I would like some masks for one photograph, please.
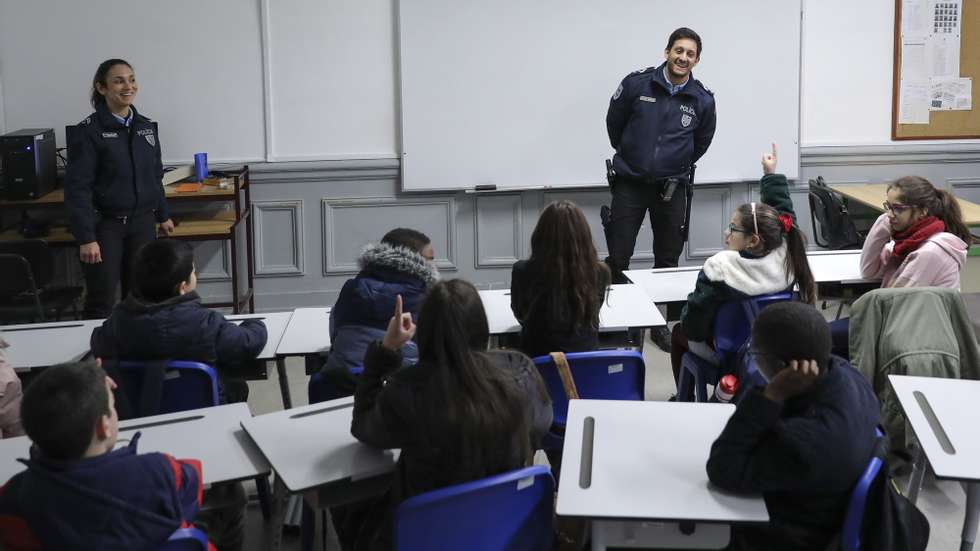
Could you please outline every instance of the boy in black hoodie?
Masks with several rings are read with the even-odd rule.
[[[744,493],[762,493],[770,515],[769,525],[761,527],[734,527],[732,550],[823,550],[834,535],[840,531],[852,488],[871,458],[876,440],[875,430],[880,421],[878,401],[866,379],[843,360],[830,354],[831,340],[827,322],[814,307],[796,301],[773,304],[761,312],[752,329],[752,347],[760,371],[769,382],[764,392],[752,389],[741,401],[722,433],[714,443],[706,466],[710,482],[727,490]]]
[[[93,549],[108,550],[152,549],[164,543],[177,528],[189,526],[201,504],[201,463],[195,460],[177,460],[163,453],[137,454],[138,432],[129,444],[114,450],[118,435],[118,423],[112,391],[116,384],[94,363],[76,363],[52,367],[42,372],[27,389],[22,404],[22,422],[33,444],[30,460],[21,460],[28,468],[11,478],[0,490],[0,547],[9,551],[55,549],[68,551]]]
[[[243,402],[248,398],[248,387],[243,381],[227,377],[246,362],[256,358],[265,345],[267,337],[265,325],[261,320],[247,319],[238,325],[225,319],[223,315],[203,306],[196,290],[197,279],[192,248],[188,243],[170,239],[159,239],[142,247],[137,254],[133,267],[131,294],[118,304],[103,325],[92,332],[91,345],[92,354],[98,358],[124,360],[161,360],[165,359],[200,361],[214,366],[219,375],[222,402]]]

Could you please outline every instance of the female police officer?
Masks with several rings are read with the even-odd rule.
[[[80,247],[80,257],[86,282],[85,317],[90,318],[107,318],[115,301],[116,288],[122,281],[122,297],[126,295],[129,264],[139,247],[155,238],[155,222],[160,223],[160,231],[169,234],[175,227],[170,219],[163,188],[161,152],[156,123],[138,113],[133,105],[138,88],[131,65],[122,59],[110,59],[100,64],[93,79],[91,99],[95,112],[78,124],[69,140],[69,157],[65,179],[65,200],[68,211],[71,231]]]

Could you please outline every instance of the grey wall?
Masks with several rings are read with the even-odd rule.
[[[528,254],[530,236],[540,210],[551,201],[568,198],[584,209],[601,255],[606,254],[599,221],[599,207],[610,200],[606,189],[488,194],[447,193],[439,194],[401,194],[397,160],[355,160],[252,164],[257,310],[274,310],[332,304],[345,280],[357,273],[356,259],[362,246],[378,240],[388,229],[404,225],[424,231],[432,238],[438,264],[445,277],[463,277],[486,289],[509,285],[511,263]],[[875,183],[909,174],[918,174],[970,201],[980,202],[980,146],[973,144],[932,144],[924,145],[813,147],[803,148],[801,178],[791,190],[804,231],[810,235],[806,180],[822,174],[829,183]],[[756,182],[742,182],[696,188],[691,239],[681,260],[683,264],[698,264],[721,248],[723,232],[736,205],[758,198]],[[197,248],[201,293],[207,298],[224,298],[230,294],[227,249],[208,242]],[[650,230],[647,222],[641,230],[633,267],[649,267],[652,263]]]

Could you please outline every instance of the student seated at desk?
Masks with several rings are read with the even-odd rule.
[[[866,279],[882,279],[882,287],[942,287],[960,289],[960,273],[966,260],[972,238],[955,197],[947,191],[936,188],[926,179],[915,176],[906,176],[887,185],[887,199],[884,203],[885,213],[879,216],[866,237],[861,254],[861,276]],[[849,358],[848,330],[850,321],[846,318],[831,323],[835,354]]]
[[[330,314],[331,351],[322,372],[325,380],[341,397],[352,395],[360,378],[350,372],[351,368],[363,366],[365,353],[369,345],[383,336],[397,296],[402,296],[405,311],[417,316],[427,287],[438,280],[438,271],[433,262],[434,252],[429,238],[418,230],[397,228],[385,234],[380,244],[368,246],[359,259],[360,273],[345,283]],[[414,362],[419,356],[414,342],[408,340],[401,350],[404,361]]]
[[[531,254],[529,259],[516,262],[512,267],[511,290],[511,309],[522,327],[519,348],[532,357],[543,355],[553,352],[578,352],[595,350],[598,346],[599,313],[611,281],[610,269],[599,260],[588,224],[582,211],[571,201],[564,200],[549,204],[542,213],[531,236]]]
[[[537,369],[527,357],[517,351],[487,351],[489,336],[488,322],[478,293],[472,284],[459,279],[434,284],[420,310],[417,335],[419,364],[403,370],[400,349],[417,331],[410,314],[403,312],[401,298],[397,298],[394,314],[382,341],[373,343],[366,353],[364,374],[356,389],[351,432],[356,438],[374,447],[402,449],[389,494],[374,506],[358,530],[355,549],[391,549],[391,521],[394,508],[406,498],[438,488],[478,479],[526,466],[552,421],[551,403]]]
[[[138,432],[126,446],[114,450],[118,437],[118,422],[112,391],[115,385],[102,369],[93,363],[61,364],[44,370],[27,389],[22,406],[23,424],[33,444],[26,470],[12,477],[0,491],[0,547],[8,551],[47,549],[68,550],[111,550],[152,549],[166,541],[175,530],[188,524],[198,512],[201,500],[201,464],[194,460],[177,460],[163,453],[137,454]]]
[[[762,493],[771,519],[766,527],[733,527],[733,550],[783,549],[823,551],[832,537],[840,531],[851,491],[870,459],[876,443],[875,429],[880,420],[878,402],[867,380],[844,360],[831,355],[829,327],[822,315],[813,306],[797,302],[783,302],[768,306],[760,313],[752,329],[752,346],[760,372],[769,382],[764,392],[755,388],[743,397],[719,438],[713,444],[706,468],[711,483],[733,492]]]
[[[92,332],[91,345],[92,354],[98,358],[124,360],[152,360],[165,359],[198,361],[212,365],[219,375],[222,402],[244,402],[248,395],[248,387],[244,380],[229,377],[235,369],[256,358],[265,345],[267,336],[265,325],[261,320],[247,319],[239,325],[227,320],[219,313],[203,306],[196,290],[197,280],[192,247],[188,243],[170,239],[159,239],[141,247],[133,264],[132,293],[116,306],[108,319]]]
[[[815,301],[816,287],[806,254],[806,237],[795,224],[795,215],[786,177],[775,172],[777,164],[776,147],[774,143],[772,153],[763,156],[762,163],[764,174],[760,182],[760,202],[740,205],[732,216],[725,238],[725,249],[706,260],[698,276],[695,287],[682,311],[681,322],[674,327],[672,336],[671,361],[676,382],[679,378],[683,354],[689,350],[710,361],[714,361],[715,355],[710,343],[713,336],[715,315],[724,302],[748,297],[787,291],[798,285],[801,300],[811,304]]]
[[[22,389],[21,382],[13,368],[7,361],[5,351],[9,345],[3,338],[2,332],[0,332],[0,438],[6,438],[24,435],[20,420],[20,407],[22,396]]]

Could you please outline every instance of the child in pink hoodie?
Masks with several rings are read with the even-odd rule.
[[[887,190],[886,212],[879,217],[869,232],[862,249],[861,266],[862,277],[869,279],[882,278],[882,287],[909,287],[932,286],[960,289],[960,271],[966,259],[969,244],[972,240],[969,230],[963,221],[959,205],[949,192],[933,187],[930,182],[921,177],[907,176],[889,184]]]
[[[7,362],[4,348],[8,348],[8,344],[3,338],[0,332],[0,438],[6,438],[25,434],[20,421],[20,404],[22,396],[22,390],[21,383],[13,368]]]
[[[960,272],[965,262],[972,237],[962,217],[961,211],[955,197],[945,190],[935,188],[928,180],[915,176],[907,176],[890,183],[887,188],[887,199],[883,204],[885,211],[876,221],[867,235],[861,253],[861,274],[865,279],[882,279],[882,287],[923,287],[930,286],[960,289]],[[835,354],[848,357],[848,319],[842,319],[831,323]]]

